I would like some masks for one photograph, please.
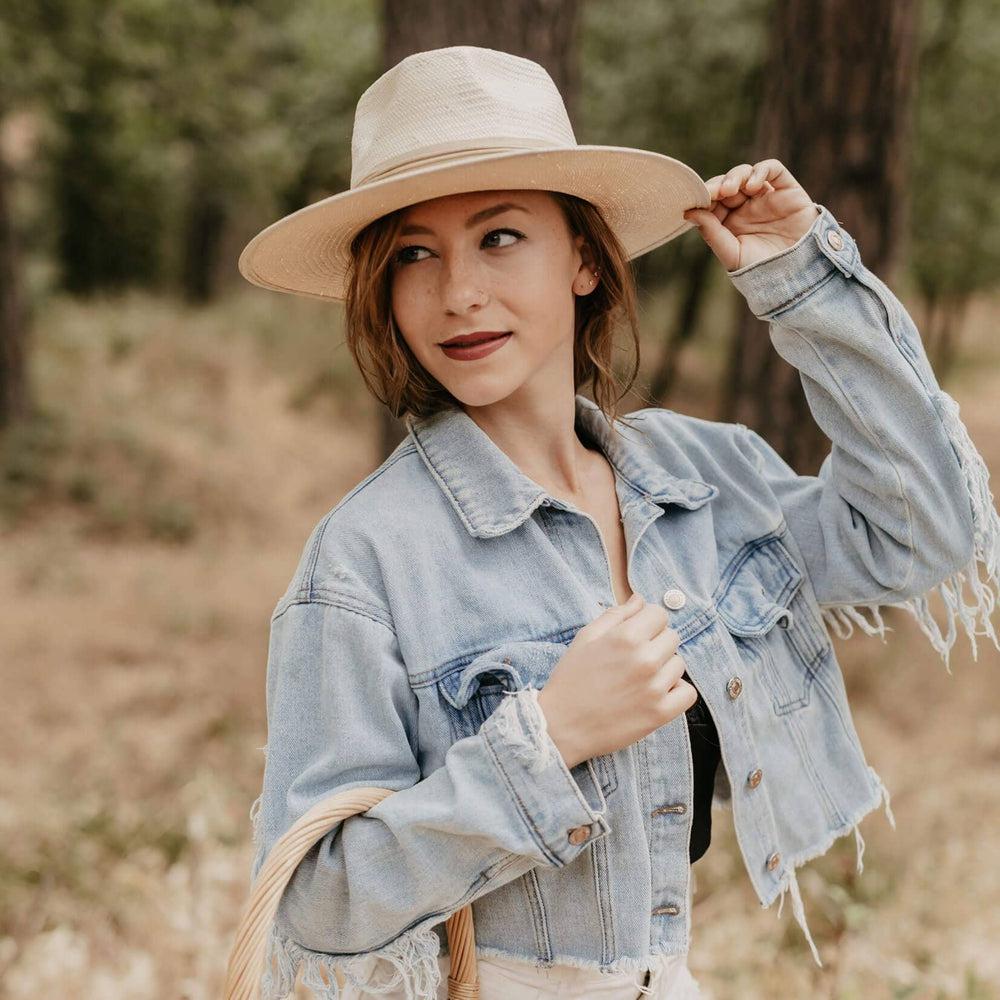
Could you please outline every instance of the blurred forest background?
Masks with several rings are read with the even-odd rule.
[[[238,253],[253,234],[281,215],[349,186],[351,126],[357,97],[382,71],[412,51],[465,42],[518,52],[544,64],[563,91],[579,142],[637,146],[677,156],[706,177],[773,155],[856,237],[866,264],[892,285],[917,321],[942,386],[953,395],[990,468],[1000,468],[1000,299],[1000,0],[716,0],[708,5],[649,0],[516,0],[484,7],[468,0],[214,0],[37,0],[0,6],[0,664],[5,695],[0,712],[0,997],[200,998],[217,997],[250,866],[248,809],[262,780],[267,619],[316,520],[383,459],[402,431],[367,394],[344,345],[340,308],[250,287],[235,271]],[[850,837],[799,872],[807,914],[826,966],[818,970],[789,912],[762,911],[752,895],[727,814],[716,813],[713,847],[699,865],[691,968],[716,998],[986,998],[1000,996],[1000,705],[995,686],[1000,654],[984,639],[975,660],[963,633],[947,672],[911,618],[889,611],[890,643],[862,635],[836,642],[866,752],[892,793],[897,832],[878,813],[866,822],[865,873],[858,875]],[[797,372],[783,362],[696,233],[636,260],[642,319],[642,379],[632,407],[656,404],[714,419],[740,420],[762,431],[800,472],[814,472],[829,447],[805,407]]]

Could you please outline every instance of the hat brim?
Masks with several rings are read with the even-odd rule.
[[[574,147],[482,154],[425,167],[333,195],[306,206],[274,222],[252,238],[240,254],[237,268],[248,281],[264,288],[327,300],[342,301],[346,296],[351,240],[370,222],[397,209],[447,194],[484,190],[531,189],[556,191],[576,195],[596,205],[631,259],[659,247],[695,226],[682,216],[685,209],[710,207],[711,197],[704,182],[694,170],[679,160],[651,151],[603,145],[579,145]]]

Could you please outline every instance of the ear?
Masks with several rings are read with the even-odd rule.
[[[599,272],[594,269],[593,254],[582,233],[573,237],[574,247],[580,262],[573,280],[573,290],[575,294],[580,295],[590,294],[596,287],[600,279]]]

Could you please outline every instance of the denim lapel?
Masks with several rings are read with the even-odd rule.
[[[495,537],[517,528],[543,503],[574,510],[523,473],[461,407],[450,407],[426,418],[406,420],[408,431],[430,474],[452,504],[465,528],[475,537]],[[699,480],[675,476],[662,466],[640,430],[618,422],[616,434],[597,404],[577,393],[575,400],[577,422],[608,458],[626,489],[619,486],[619,498],[623,510],[634,501],[648,505],[670,503],[694,510],[718,494],[718,488]]]

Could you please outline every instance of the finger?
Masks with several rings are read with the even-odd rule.
[[[687,668],[682,654],[675,652],[666,658],[656,673],[654,681],[657,691],[668,691],[681,680]]]
[[[751,194],[760,192],[761,188],[768,187],[769,164],[777,161],[763,160],[754,165],[753,169],[743,185],[744,189]]]
[[[717,200],[718,188],[725,176],[721,174],[720,175],[716,175],[705,182],[706,189],[708,190],[711,200],[713,201]]]
[[[640,594],[634,593],[627,601],[621,604],[611,605],[589,623],[588,628],[599,632],[603,632],[618,625],[632,617],[645,607],[645,602]]]
[[[662,696],[661,707],[665,715],[674,717],[678,716],[697,702],[698,693],[694,686],[682,679]]]
[[[627,609],[629,614],[634,613],[642,608],[646,604],[640,593],[635,592],[623,603],[613,607],[620,609]]]
[[[720,188],[729,175],[718,175],[705,183],[711,198],[710,210],[713,210],[725,202],[727,209],[738,206],[735,204],[730,204],[730,199],[732,195],[727,196],[725,193],[720,194]],[[741,203],[746,198],[738,198],[736,202]]]
[[[720,195],[720,189],[729,176],[729,173],[717,175],[706,181],[706,186],[713,201],[718,200],[725,195]]]
[[[737,267],[740,256],[740,245],[737,238],[719,219],[714,213],[703,209],[690,209],[684,212],[685,219],[694,223],[698,228],[703,238],[710,248],[727,270],[733,270]]]
[[[677,655],[680,644],[680,637],[676,630],[672,628],[668,622],[659,633],[650,638],[650,656],[661,664],[666,665],[669,660]],[[663,686],[668,687],[677,678],[672,678]],[[662,679],[666,682],[667,678],[665,674]],[[683,668],[678,674],[683,672]]]
[[[765,183],[769,185],[771,190],[782,189],[798,186],[798,182],[784,164],[776,158],[768,158],[758,162],[753,168],[752,175],[756,186]],[[744,187],[750,187],[749,183]]]
[[[731,210],[731,208],[721,202],[717,202],[710,210],[715,217],[721,222],[724,222]]]
[[[630,616],[629,620],[621,625],[627,637],[635,641],[652,641],[662,633],[670,625],[670,614],[660,603],[645,603],[643,607],[636,613]]]
[[[714,199],[713,197],[708,207],[702,210],[712,212],[720,222],[724,220],[729,213],[731,209],[722,203]]]
[[[745,180],[749,177],[753,170],[753,166],[748,163],[742,163],[730,169],[726,174],[718,188],[718,200],[723,200],[734,195],[739,192]]]

